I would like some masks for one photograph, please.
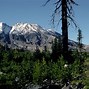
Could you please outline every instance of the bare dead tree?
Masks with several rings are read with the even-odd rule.
[[[74,0],[56,0],[54,4],[55,4],[55,9],[52,15],[52,23],[55,24],[56,13],[57,14],[61,14],[61,16],[58,21],[58,25],[61,19],[62,21],[62,38],[63,52],[63,56],[65,60],[69,61],[68,56],[68,26],[70,23],[71,21],[75,26],[76,28],[77,26],[77,25],[73,18],[74,17],[73,12],[73,5],[78,5],[77,2],[76,4]],[[44,5],[44,6],[49,2],[52,0],[47,0],[47,1]]]

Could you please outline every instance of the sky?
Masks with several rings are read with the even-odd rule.
[[[53,3],[57,0],[52,0],[45,6],[41,6],[48,0],[0,0],[0,22],[3,22],[11,26],[15,24],[20,22],[27,23],[37,24],[41,26],[46,29],[52,29],[60,33],[61,33],[61,22],[59,23],[59,27],[57,27],[53,28],[53,26],[51,22],[52,16],[52,14],[55,8],[55,7]],[[74,10],[74,17],[75,15],[74,20],[75,20],[79,27],[82,31],[82,35],[83,37],[82,42],[85,44],[89,45],[89,18],[88,20],[89,14],[89,10],[88,12],[89,6],[89,0],[74,0],[80,5],[76,6],[73,6]],[[69,39],[77,41],[77,38],[78,32],[75,28],[74,26],[70,26],[69,29]],[[60,19],[59,17],[58,19]]]

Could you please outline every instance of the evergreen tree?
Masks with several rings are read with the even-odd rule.
[[[37,47],[34,53],[33,52],[34,60],[33,58],[34,62],[36,60],[42,60],[42,53],[38,47]]]
[[[54,61],[58,61],[56,60],[59,59],[59,58],[62,54],[62,49],[61,38],[59,37],[60,38],[55,38],[52,45],[52,54],[51,55],[53,56],[51,56]]]
[[[57,47],[58,45],[57,49],[59,56],[60,57],[61,57],[63,53],[62,48],[63,48],[62,45],[62,40],[60,36],[58,38],[58,43]]]
[[[83,48],[82,40],[83,36],[82,38],[82,32],[79,28],[78,33],[78,37],[77,38],[78,42],[78,46],[79,52],[81,52]]]
[[[54,62],[55,61],[57,60],[57,54],[58,56],[57,51],[57,38],[55,38],[52,45],[52,52],[51,56]]]

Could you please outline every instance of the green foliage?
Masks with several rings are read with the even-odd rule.
[[[88,84],[88,80],[86,79],[85,78],[85,68],[84,63],[87,55],[85,53],[81,53],[81,54],[77,51],[72,52],[72,54],[71,55],[74,61],[72,64],[68,64],[64,59],[63,56],[59,56],[57,60],[56,61],[52,60],[51,53],[49,51],[43,52],[39,52],[39,57],[36,58],[36,54],[35,56],[34,53],[27,51],[14,50],[10,50],[6,51],[4,50],[1,52],[0,50],[0,59],[1,57],[0,64],[0,89],[2,85],[12,89],[25,89],[28,85],[29,84],[42,85],[53,84],[57,83],[61,86],[65,85],[69,81],[72,86],[75,87],[77,83],[78,84],[82,83],[82,84],[86,85]],[[38,58],[40,57],[41,55],[41,58]],[[88,63],[87,61],[86,63]],[[87,87],[89,86],[85,86]]]
[[[78,47],[80,52],[81,52],[83,47],[82,40],[83,36],[82,38],[82,32],[79,28],[78,33],[78,38],[77,36],[78,43]]]
[[[41,74],[40,75],[40,71],[41,69],[39,60],[34,63],[33,72],[33,83],[36,84],[39,82],[39,78]]]
[[[40,65],[41,71],[40,70],[41,75],[40,76],[40,83],[41,83],[46,79],[48,72],[48,68],[47,63],[43,57],[42,63],[41,61]]]
[[[53,60],[53,61],[57,61],[57,60],[62,54],[62,47],[61,38],[59,36],[58,40],[56,37],[54,40],[52,46],[52,52],[51,56]]]

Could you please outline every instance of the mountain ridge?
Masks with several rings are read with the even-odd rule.
[[[5,23],[0,22],[0,42],[2,45],[6,45],[7,44],[9,48],[16,49],[22,49],[34,51],[35,50],[38,48],[41,50],[45,50],[44,49],[46,46],[48,50],[51,50],[53,40],[56,38],[60,37],[61,35],[61,34],[57,32],[52,30],[53,29],[45,29],[40,26],[41,25],[36,24],[22,23],[18,23],[12,26],[10,26]],[[69,47],[72,48],[76,47],[76,45],[77,45],[75,41],[69,40]]]

